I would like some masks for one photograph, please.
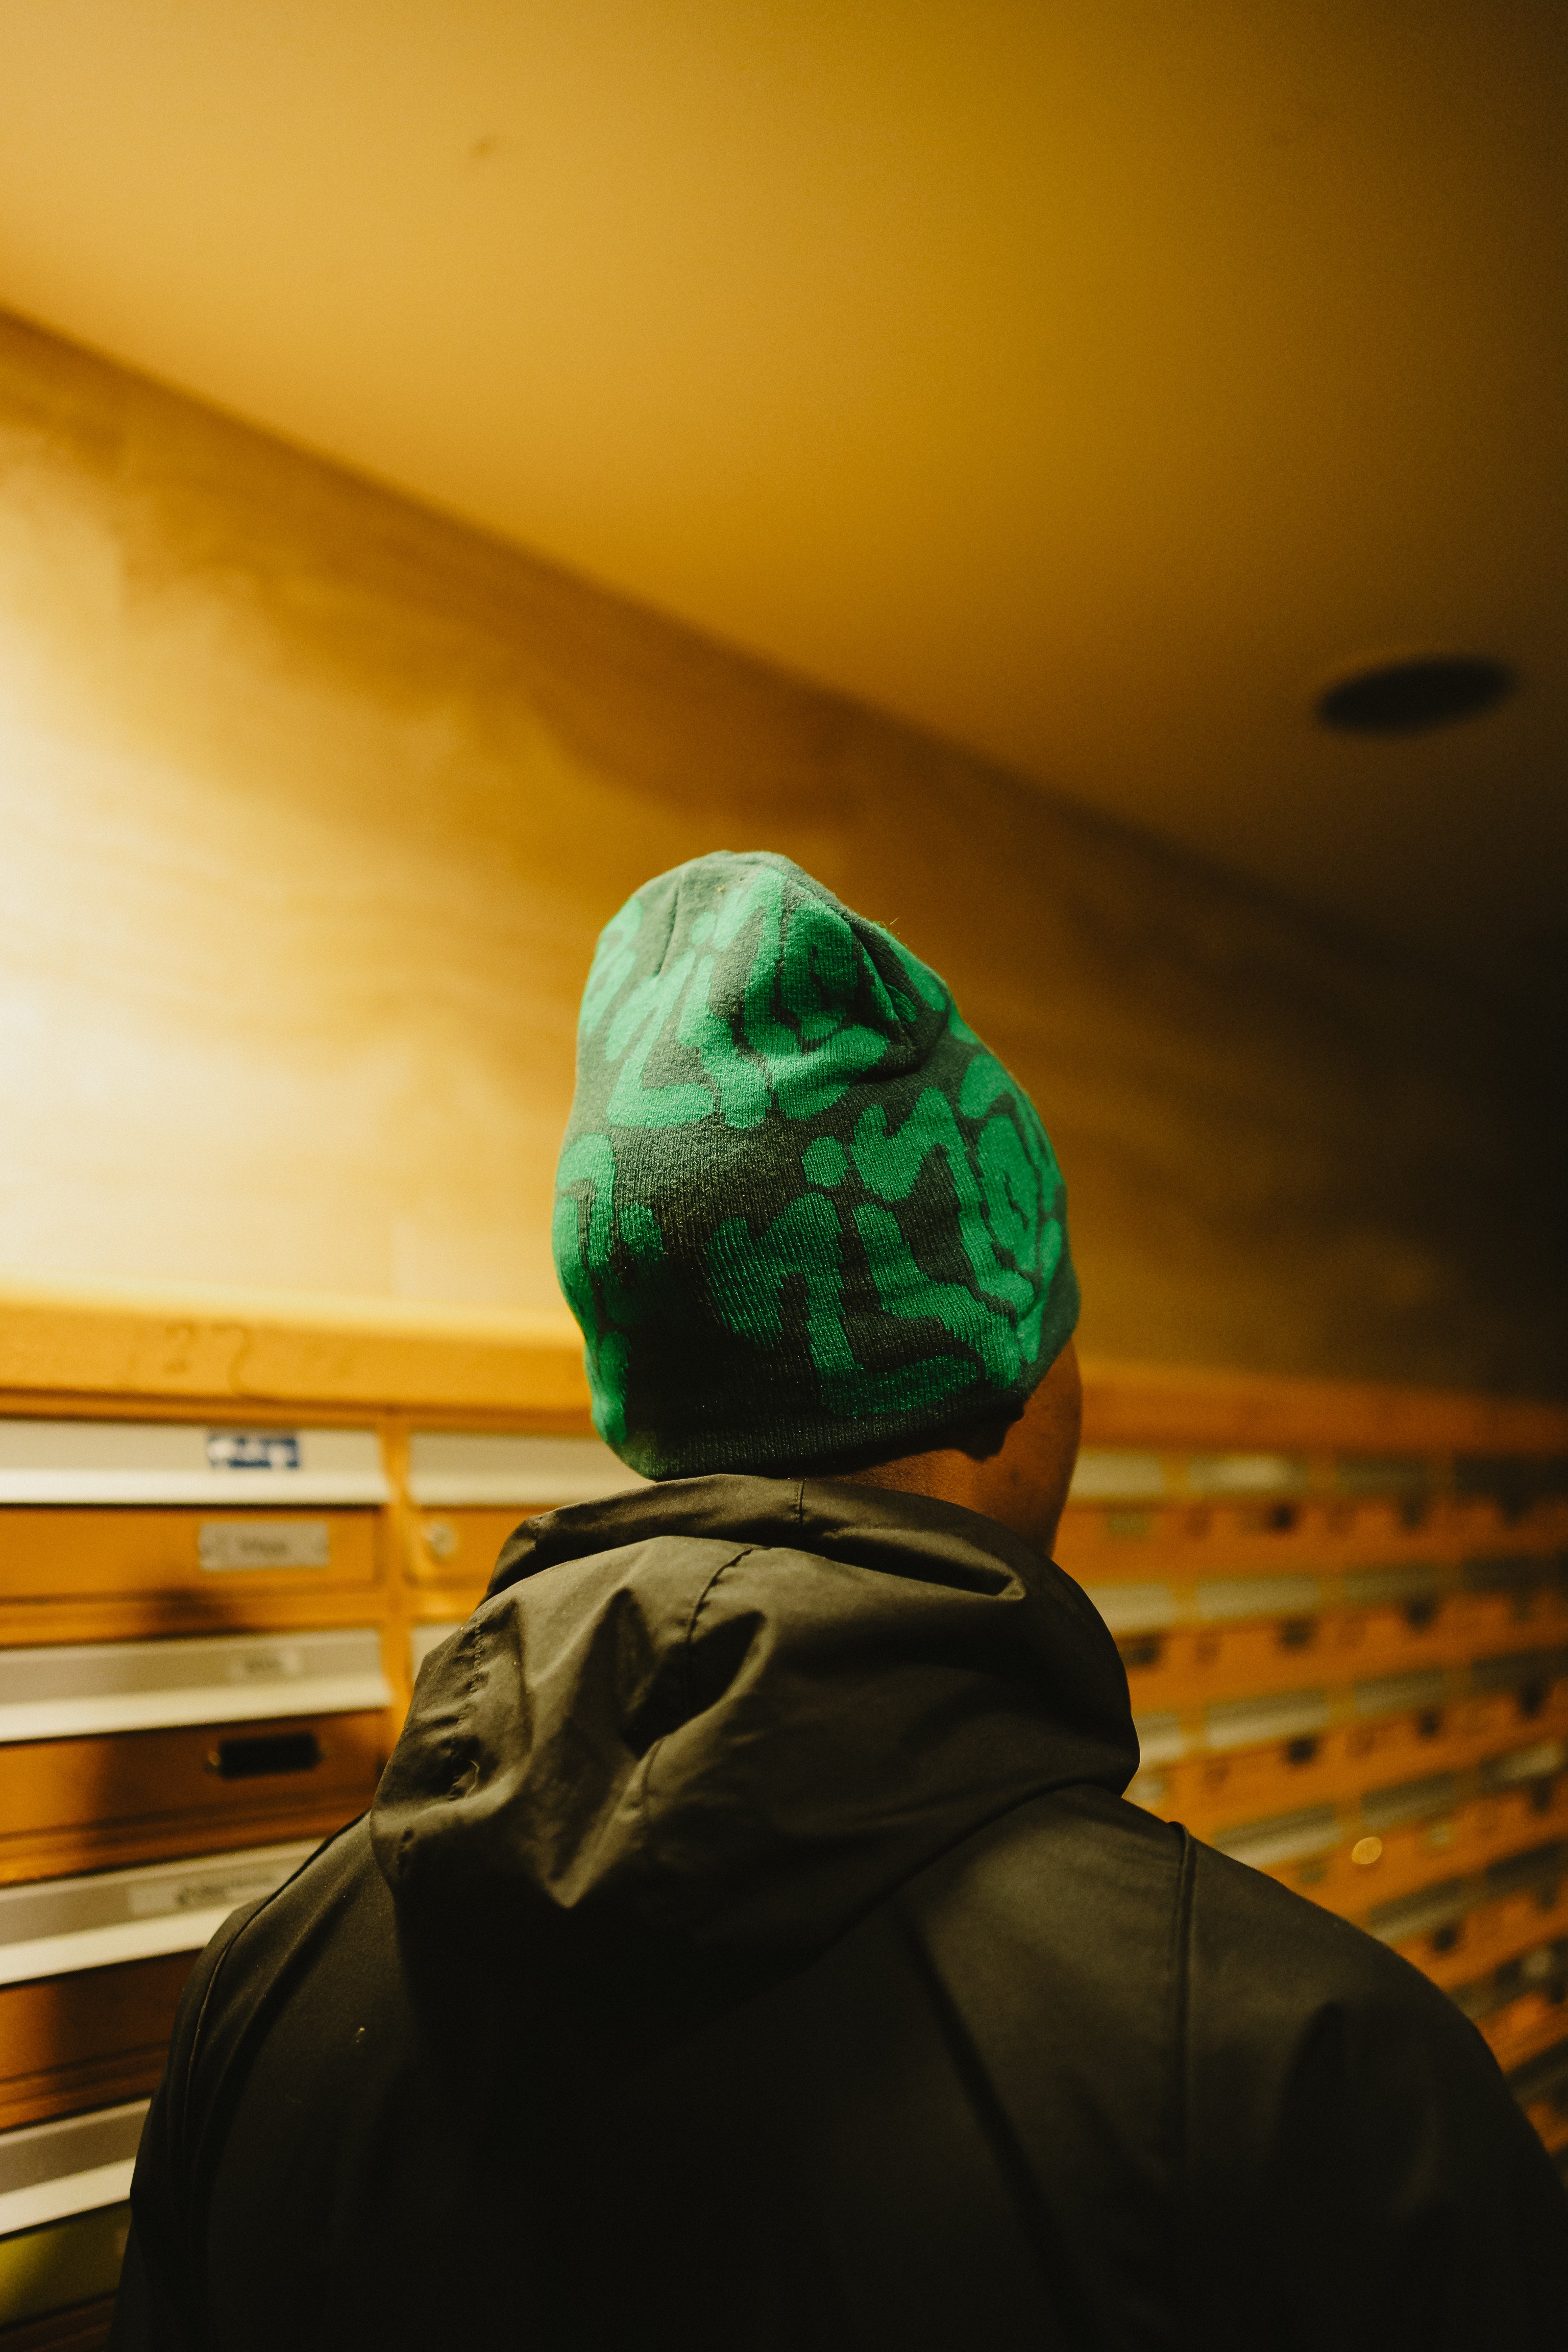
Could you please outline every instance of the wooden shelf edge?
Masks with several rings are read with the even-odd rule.
[[[0,1391],[19,1403],[69,1398],[78,1409],[107,1397],[126,1403],[290,1407],[450,1414],[541,1416],[556,1425],[587,1427],[588,1399],[578,1330],[565,1310],[498,1310],[331,1295],[39,1280],[0,1275]],[[1089,1358],[1084,1364],[1086,1443],[1110,1444],[1536,1454],[1568,1452],[1568,1402]]]
[[[1568,1403],[1397,1386],[1089,1359],[1084,1360],[1084,1439],[1087,1444],[1249,1448],[1348,1449],[1373,1454],[1464,1453],[1539,1454],[1568,1452]]]
[[[579,1333],[566,1311],[492,1310],[298,1293],[25,1282],[0,1276],[0,1389],[17,1395],[355,1406],[370,1410],[467,1409],[586,1417],[588,1402]]]

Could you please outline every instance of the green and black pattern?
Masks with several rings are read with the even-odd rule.
[[[574,1099],[559,1164],[552,1241],[560,1283],[584,1333],[595,1426],[626,1463],[656,1479],[721,1471],[824,1470],[918,1449],[1020,1406],[1072,1334],[1079,1302],[1067,1243],[1064,1187],[1047,1137],[1028,1097],[964,1023],[941,977],[782,856],[719,852],[656,877],[634,896],[601,935],[581,1010]]]

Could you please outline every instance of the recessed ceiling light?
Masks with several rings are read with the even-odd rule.
[[[1518,679],[1510,667],[1490,658],[1467,656],[1429,656],[1380,665],[1352,673],[1329,688],[1317,702],[1316,715],[1324,725],[1344,731],[1384,734],[1416,732],[1476,715],[1492,708],[1514,690]]]

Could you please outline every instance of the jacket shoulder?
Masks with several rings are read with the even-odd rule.
[[[1353,2038],[1422,2048],[1451,2085],[1466,2084],[1489,2102],[1503,2086],[1500,2072],[1479,2033],[1448,1997],[1409,1962],[1365,1931],[1247,1865],[1194,1841],[1184,1941],[1187,2027],[1194,2062],[1228,2073],[1229,2063],[1243,2063],[1255,2084],[1296,2063],[1305,2041],[1321,2040],[1329,2028]]]
[[[1484,2342],[1521,2352],[1559,2345],[1568,2294],[1568,2200],[1479,2035],[1444,1993],[1372,1937],[1258,1873],[1098,1789],[1075,1786],[1017,1807],[910,1884],[900,1897],[941,2002],[1005,2115],[1007,2131],[1047,2208],[1103,2216],[1104,2252],[1131,2303],[1151,2314],[1173,2293],[1215,2352],[1269,2345],[1465,2352]]]
[[[1380,2347],[1557,2346],[1568,2297],[1568,2200],[1480,2035],[1443,1991],[1375,1938],[1245,1865],[1195,1843],[1184,1940],[1184,2076],[1183,2133],[1194,2227],[1189,2253],[1201,2280],[1228,2276],[1227,2309],[1237,2292],[1266,2310],[1289,2281],[1289,2341]]]
[[[1170,1927],[1180,1901],[1187,1833],[1095,1784],[1080,1783],[1053,1790],[1012,1807],[932,1864],[905,1891],[905,1901],[933,1919],[952,1919],[979,1907],[1035,1945],[1074,1948],[1096,1943],[1138,1922],[1137,1950],[1124,1955],[1130,1965],[1167,1967]]]
[[[1077,1989],[1081,2001],[1122,2009],[1134,1985],[1168,1999],[1168,2029],[1204,2049],[1233,2038],[1285,2050],[1325,2011],[1431,2037],[1449,2062],[1498,2080],[1496,2066],[1479,2034],[1448,1997],[1405,1959],[1357,1927],[1124,1800],[1088,1785],[1061,1789],[1016,1807],[942,1857],[905,1889],[904,1903],[948,1940],[983,1916],[984,1937],[1003,1937],[1040,1968],[1053,1952],[1077,1970],[1086,1953],[1105,1964]]]

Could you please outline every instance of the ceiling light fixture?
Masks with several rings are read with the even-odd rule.
[[[1414,733],[1477,715],[1495,706],[1516,689],[1517,676],[1507,665],[1487,657],[1446,654],[1400,660],[1356,671],[1328,688],[1317,702],[1316,714],[1321,723],[1337,730],[1373,734]]]

